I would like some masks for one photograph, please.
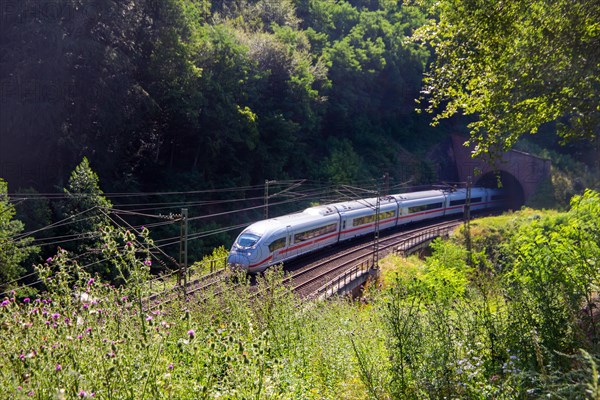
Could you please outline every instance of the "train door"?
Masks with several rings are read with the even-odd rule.
[[[277,257],[282,260],[288,259],[294,256],[295,252],[292,248],[292,242],[293,234],[291,226],[288,225],[286,228],[285,235],[285,248],[281,250],[279,255]]]

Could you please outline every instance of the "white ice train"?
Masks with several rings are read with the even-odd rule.
[[[229,267],[253,273],[264,271],[268,267],[337,243],[374,232],[375,228],[376,197],[358,200],[311,207],[300,212],[260,221],[252,224],[242,231],[231,248],[228,258]],[[379,226],[380,231],[418,221],[438,218],[443,216],[464,213],[467,193],[465,188],[450,191],[432,190],[391,195],[380,198]],[[476,187],[471,189],[470,211],[476,211],[501,207],[505,197],[501,190]]]

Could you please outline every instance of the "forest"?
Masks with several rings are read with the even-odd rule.
[[[2,50],[2,169],[13,190],[31,186],[40,191],[50,191],[66,182],[70,172],[86,155],[110,192],[164,190],[185,187],[243,186],[269,179],[307,178],[339,182],[369,178],[383,171],[393,172],[404,149],[422,150],[439,137],[414,110],[429,52],[406,39],[426,18],[418,6],[405,6],[399,2],[362,0],[349,1],[265,0],[189,1],[177,0],[93,1],[51,0],[16,2],[7,6],[0,34]]]

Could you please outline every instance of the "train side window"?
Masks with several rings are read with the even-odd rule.
[[[366,216],[355,218],[352,223],[353,226],[358,226],[370,223],[375,222],[375,214],[374,214]],[[396,215],[396,211],[394,210],[390,210],[392,211],[381,212],[379,215],[379,221],[384,220],[395,216]]]
[[[430,203],[432,204],[428,204],[410,207],[408,209],[408,213],[415,213],[430,210],[441,208],[443,207],[443,203]]]
[[[455,206],[462,205],[466,204],[466,199],[460,199],[456,200],[451,200],[449,205],[451,206]]]
[[[270,252],[273,252],[281,248],[285,247],[286,242],[286,238],[284,237],[277,239],[270,244],[268,245]]]
[[[294,243],[305,241],[310,239],[330,233],[337,231],[337,223],[332,224],[321,227],[298,233],[294,235]]]

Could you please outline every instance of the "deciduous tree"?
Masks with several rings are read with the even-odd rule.
[[[597,137],[600,127],[600,3],[596,0],[571,1],[565,0],[504,1],[500,0],[443,0],[432,4],[430,10],[434,17],[414,34],[413,38],[431,45],[436,55],[424,82],[423,93],[428,102],[427,110],[436,114],[434,122],[460,113],[476,117],[470,126],[472,143],[477,144],[476,153],[509,149],[523,133],[534,134],[543,123],[558,122],[558,134],[564,139]],[[418,1],[423,5],[430,2]]]

